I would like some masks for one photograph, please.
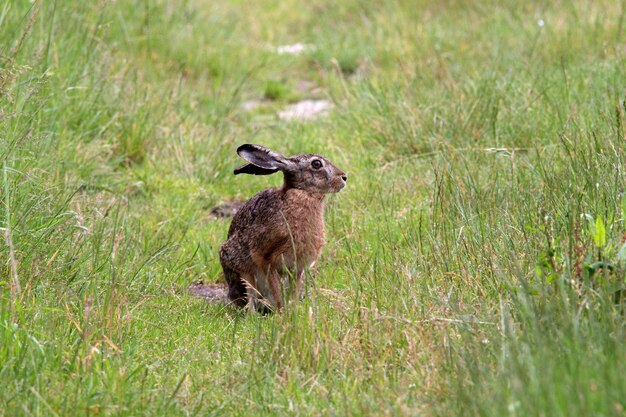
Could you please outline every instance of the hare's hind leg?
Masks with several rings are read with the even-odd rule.
[[[247,289],[245,285],[242,277],[236,272],[228,268],[223,267],[224,276],[228,285],[228,297],[233,303],[239,307],[245,307],[248,301]]]
[[[248,294],[246,286],[244,282],[244,277],[238,272],[235,269],[231,268],[226,248],[222,247],[220,251],[220,261],[223,271],[225,280],[228,286],[228,297],[233,303],[239,307],[245,307],[248,301]]]

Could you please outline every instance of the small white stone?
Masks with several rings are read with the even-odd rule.
[[[278,114],[279,118],[285,120],[307,120],[327,115],[332,106],[331,102],[327,100],[304,100],[287,106],[282,112],[281,110]]]
[[[288,45],[282,45],[277,47],[276,52],[280,55],[297,55],[303,52],[307,51],[311,51],[315,49],[314,45],[299,43]]]

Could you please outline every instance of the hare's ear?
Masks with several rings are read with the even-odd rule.
[[[269,175],[274,173],[278,171],[278,169],[270,169],[262,168],[253,164],[249,163],[239,167],[234,170],[234,175],[242,174],[261,175]]]
[[[265,175],[273,173],[279,170],[284,170],[294,164],[282,155],[259,145],[245,144],[238,147],[237,152],[241,157],[250,163],[239,168],[235,172],[235,174],[242,173],[249,173],[257,175]]]

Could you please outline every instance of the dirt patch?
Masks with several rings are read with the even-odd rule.
[[[198,297],[203,298],[211,302],[219,302],[228,303],[228,291],[226,283],[221,283],[205,284],[201,281],[192,283],[188,288],[188,291],[193,295]]]
[[[226,218],[234,216],[234,215],[244,203],[243,201],[230,201],[218,205],[211,209],[211,216],[215,218]]]

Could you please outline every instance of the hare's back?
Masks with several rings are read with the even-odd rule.
[[[279,189],[268,189],[258,193],[241,206],[233,217],[228,234],[229,239],[233,234],[247,234],[262,235],[266,230],[277,226],[283,224],[281,215],[282,195]]]

